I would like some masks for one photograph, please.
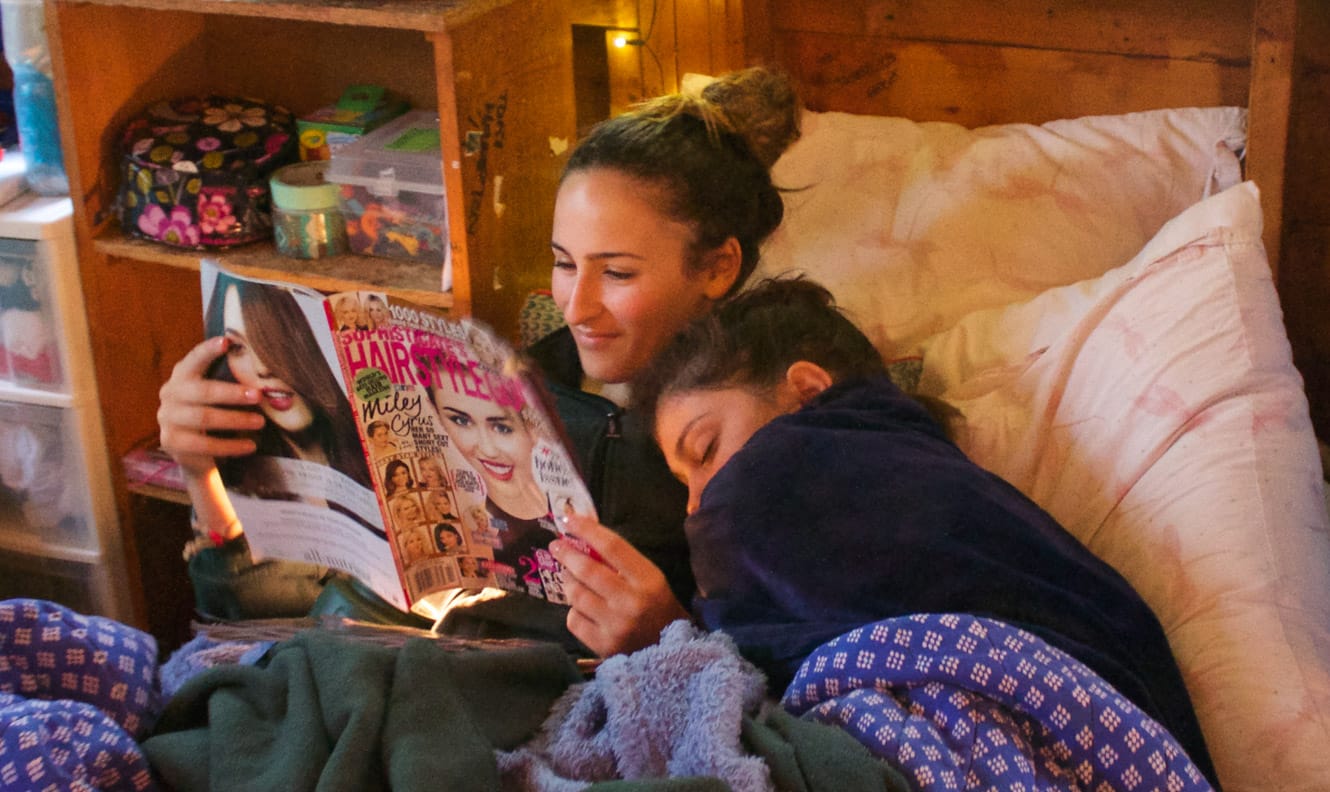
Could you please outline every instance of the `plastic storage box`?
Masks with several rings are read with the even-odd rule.
[[[12,539],[21,537],[56,554],[83,551],[97,553],[99,540],[90,512],[76,427],[71,423],[76,413],[59,408],[18,402],[0,401],[0,534]]]
[[[7,381],[38,388],[61,388],[64,384],[61,371],[57,332],[58,323],[53,315],[48,282],[48,266],[38,255],[37,241],[14,239],[0,239],[0,381]]]
[[[417,109],[334,151],[327,176],[328,181],[338,184],[341,210],[346,223],[349,249],[365,255],[407,259],[436,264],[444,264],[448,245],[446,211],[437,113]]]

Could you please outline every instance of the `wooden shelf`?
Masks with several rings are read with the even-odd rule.
[[[94,241],[94,249],[109,257],[154,263],[198,272],[201,258],[216,258],[238,275],[298,283],[323,292],[378,289],[420,304],[450,310],[453,303],[452,294],[439,291],[440,270],[438,265],[350,254],[318,259],[299,259],[280,255],[270,243],[261,242],[226,250],[182,250],[116,233],[100,237]]]
[[[154,484],[133,482],[128,482],[127,487],[128,492],[143,497],[189,506],[191,502],[187,493],[183,491]]]
[[[494,9],[507,5],[512,0],[398,0],[387,2],[375,2],[371,0],[83,0],[84,4],[164,11],[181,11],[237,17],[259,17],[265,19],[279,19],[430,32],[443,32],[461,25]]]
[[[174,365],[201,339],[198,268],[203,257],[215,258],[238,275],[295,283],[323,292],[375,290],[457,316],[473,316],[515,337],[522,298],[532,290],[548,286],[549,223],[566,145],[576,134],[568,5],[560,0],[46,0],[46,15],[86,311],[108,455],[114,460],[157,431],[154,407]],[[222,250],[184,250],[129,236],[117,223],[119,186],[123,177],[122,130],[146,108],[163,99],[212,93],[258,97],[301,115],[333,102],[354,84],[376,84],[403,96],[413,108],[437,108],[440,118],[440,162],[446,199],[453,289],[444,293],[441,265],[350,254],[313,261],[284,257],[268,241]],[[144,588],[174,574],[187,587],[177,545],[163,551],[158,517],[180,509],[165,492],[132,487],[121,473],[114,482],[135,611],[141,624],[170,626],[180,614]]]

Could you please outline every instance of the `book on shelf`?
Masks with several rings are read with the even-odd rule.
[[[311,562],[345,571],[400,609],[435,617],[441,599],[455,588],[496,587],[564,603],[562,571],[547,547],[560,533],[559,516],[571,512],[595,516],[593,503],[564,441],[559,420],[538,380],[528,375],[519,354],[484,325],[376,291],[339,292],[327,296],[297,285],[238,276],[205,259],[201,269],[206,332],[228,337],[227,349],[210,371],[211,377],[241,382],[259,391],[264,427],[251,435],[258,448],[253,455],[219,460],[220,472],[255,557]]]
[[[156,435],[141,440],[122,456],[122,464],[127,481],[131,488],[157,488],[174,492],[184,493],[186,489],[182,472],[177,462],[161,446]]]

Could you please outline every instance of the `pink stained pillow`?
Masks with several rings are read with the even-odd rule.
[[[1175,109],[1054,121],[1042,125],[1010,124],[971,129],[949,123],[919,123],[901,118],[804,112],[802,136],[773,167],[773,180],[786,191],[786,220],[763,248],[758,277],[800,270],[828,286],[888,359],[911,355],[919,342],[974,310],[1022,301],[1048,288],[1094,277],[1130,258],[1170,219],[1192,204],[1241,180],[1237,153],[1245,144],[1245,109],[1233,107]]]
[[[1174,219],[1130,262],[1094,280],[1053,289],[1024,304],[977,312],[924,343],[920,392],[946,399],[963,414],[953,427],[958,443],[976,462],[1010,480],[1125,576],[1155,610],[1170,638],[1226,791],[1323,790],[1330,776],[1330,531],[1323,499],[1322,472],[1300,377],[1294,366],[1260,237],[1261,219],[1257,189],[1247,182],[1198,204]]]

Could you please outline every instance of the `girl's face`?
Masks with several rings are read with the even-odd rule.
[[[523,485],[533,481],[531,470],[531,455],[535,440],[521,417],[511,410],[487,400],[453,390],[448,386],[434,388],[434,398],[445,429],[468,462],[483,476],[491,490]]]
[[[558,191],[553,220],[553,298],[573,331],[584,373],[607,384],[627,381],[645,366],[666,341],[691,320],[709,310],[711,303],[725,294],[737,275],[737,269],[710,267],[698,273],[692,270],[694,229],[660,211],[661,190],[613,169],[596,168],[567,175]]]
[[[670,469],[688,488],[687,512],[691,515],[698,507],[702,493],[710,480],[759,428],[780,415],[790,412],[799,406],[799,400],[783,388],[768,392],[748,388],[732,387],[727,389],[686,391],[661,398],[657,408],[656,431],[658,440]]]
[[[474,577],[478,576],[478,566],[475,559],[469,556],[459,559],[459,568],[460,572],[463,577]]]
[[[310,427],[314,420],[314,413],[307,401],[288,384],[274,374],[250,343],[237,287],[229,286],[225,294],[223,310],[224,333],[228,340],[227,363],[237,382],[261,393],[260,409],[269,421],[288,433],[298,433]]]
[[[389,313],[386,304],[383,300],[375,298],[371,298],[367,300],[366,309],[367,316],[372,327],[379,328],[388,326],[389,322]]]
[[[405,488],[408,484],[410,480],[410,474],[408,469],[403,465],[397,465],[394,469],[391,475],[391,482],[395,490]]]

